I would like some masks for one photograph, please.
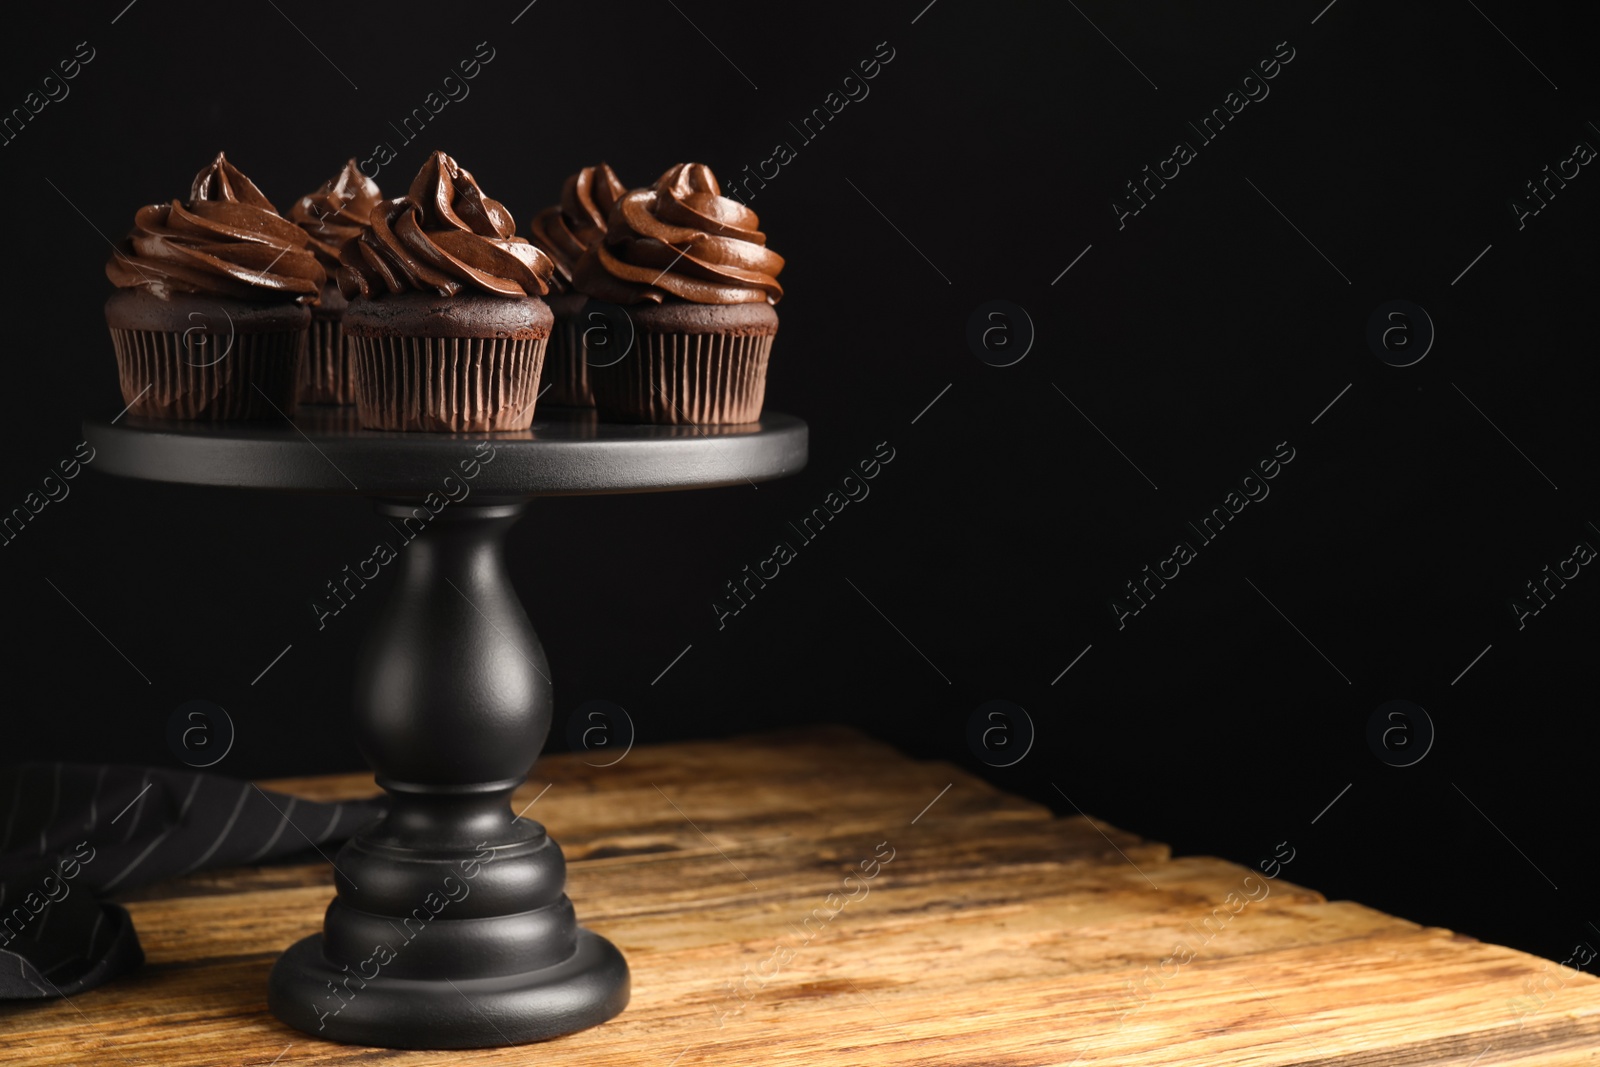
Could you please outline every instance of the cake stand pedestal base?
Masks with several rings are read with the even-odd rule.
[[[331,963],[324,954],[322,934],[309,937],[290,947],[274,967],[270,988],[270,1008],[279,1019],[307,1033],[345,1043],[413,1049],[473,1048],[541,1041],[597,1025],[620,1013],[629,999],[629,972],[621,953],[605,939],[580,928],[576,953],[564,961],[539,971],[492,978],[381,980],[361,989],[346,970]],[[329,1006],[330,989],[344,990],[347,983],[355,992]]]

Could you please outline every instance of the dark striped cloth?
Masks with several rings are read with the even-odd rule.
[[[315,849],[331,859],[332,847],[383,813],[381,799],[332,804],[316,803],[262,790],[251,783],[212,774],[167,768],[59,763],[29,763],[0,768],[0,1000],[72,996],[141,966],[144,958],[128,912],[106,897],[204,868],[254,864]]]

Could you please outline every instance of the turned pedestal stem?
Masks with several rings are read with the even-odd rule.
[[[409,503],[379,502],[396,536],[391,587],[356,665],[354,711],[359,745],[391,799],[389,814],[351,840],[334,858],[337,897],[328,908],[322,934],[300,941],[283,956],[272,973],[270,1003],[275,1015],[299,1029],[335,1040],[392,1047],[483,1047],[544,1039],[600,1023],[620,1011],[628,1000],[628,970],[619,952],[605,940],[579,927],[565,889],[565,859],[539,823],[512,813],[509,796],[527,775],[548,734],[553,713],[546,657],[506,574],[501,543],[525,504],[447,505],[436,515]]]

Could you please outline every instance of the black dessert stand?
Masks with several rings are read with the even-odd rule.
[[[360,746],[391,799],[390,813],[348,842],[334,858],[337,896],[327,909],[323,931],[290,947],[271,970],[269,1005],[278,1018],[307,1033],[342,1042],[399,1048],[470,1048],[534,1042],[596,1025],[621,1012],[630,997],[625,958],[607,940],[579,926],[566,891],[562,850],[536,821],[514,816],[508,800],[541,752],[553,718],[550,674],[543,650],[509,581],[501,549],[504,537],[533,497],[715,487],[781,477],[805,466],[807,425],[794,417],[769,413],[758,423],[729,427],[637,426],[596,422],[592,412],[560,412],[539,418],[529,431],[480,436],[361,431],[351,409],[309,407],[287,422],[182,423],[125,417],[84,423],[99,470],[127,477],[198,485],[367,495],[395,528],[415,534],[386,565],[387,601],[356,666],[353,707]]]

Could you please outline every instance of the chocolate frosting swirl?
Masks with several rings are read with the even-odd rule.
[[[453,296],[470,287],[489,294],[511,297],[539,297],[548,292],[554,266],[547,254],[515,234],[513,217],[502,204],[485,196],[472,175],[442,151],[431,154],[404,197],[380,201],[371,214],[368,227],[340,251],[340,290],[349,297],[432,289],[441,296]]]
[[[339,252],[347,241],[359,235],[368,222],[372,210],[382,199],[376,183],[360,170],[356,160],[352,157],[341,171],[314,191],[300,198],[289,210],[288,218],[304,229],[310,237],[313,251],[332,277],[339,268]]]
[[[310,238],[304,230],[282,217],[254,184],[220,154],[195,176],[188,201],[145,206],[136,213],[134,228],[106,265],[107,276],[119,288],[142,288],[163,300],[183,292],[260,301],[284,296],[305,303],[315,303],[327,276],[310,247]]]
[[[626,188],[608,164],[602,163],[584,168],[565,180],[559,204],[545,208],[535,217],[530,226],[530,240],[550,256],[556,266],[552,286],[558,293],[572,289],[575,266],[582,253],[604,236],[608,217],[613,207],[626,194]]]
[[[575,271],[575,285],[590,296],[619,303],[660,302],[670,298],[701,304],[777,303],[783,292],[776,279],[785,261],[766,247],[758,216],[743,204],[720,195],[720,188],[710,168],[702,164],[678,164],[663,174],[653,186],[628,192],[609,215],[606,237],[583,254]]]

